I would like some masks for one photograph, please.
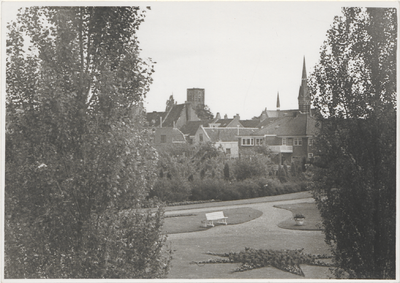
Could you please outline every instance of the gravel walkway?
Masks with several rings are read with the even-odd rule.
[[[207,230],[197,232],[173,234],[168,236],[168,242],[174,251],[171,270],[168,278],[202,279],[211,278],[227,279],[231,278],[262,279],[266,278],[273,279],[301,279],[302,277],[270,267],[237,273],[230,272],[240,265],[236,264],[214,264],[202,265],[190,264],[191,261],[199,261],[206,260],[213,257],[205,254],[207,251],[218,252],[240,251],[247,247],[259,249],[295,249],[304,248],[304,252],[315,254],[329,253],[328,247],[324,242],[324,237],[321,231],[304,231],[281,229],[276,225],[286,219],[292,217],[292,213],[288,210],[272,207],[276,205],[310,202],[314,202],[313,198],[297,199],[294,193],[294,199],[266,202],[257,202],[246,203],[246,200],[230,205],[215,207],[215,210],[221,210],[240,207],[250,207],[264,212],[261,217],[245,223],[234,225],[219,225]],[[313,266],[301,266],[307,278],[314,278],[327,279],[329,274],[328,268]],[[202,208],[197,208],[175,211],[167,211],[165,215],[188,213],[197,213],[205,211],[210,211],[210,207]]]

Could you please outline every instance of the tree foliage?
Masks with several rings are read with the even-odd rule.
[[[251,156],[251,157],[236,159],[233,165],[233,171],[235,176],[238,181],[240,181],[251,178],[255,178],[266,177],[268,170],[268,166],[270,163],[270,159],[268,156],[260,155]]]
[[[198,117],[202,120],[210,120],[214,118],[214,114],[213,114],[208,106],[203,104],[200,104],[196,106],[195,112]]]
[[[163,256],[164,237],[161,233],[163,211],[161,207],[154,216],[150,211],[144,211],[145,199],[156,177],[157,156],[141,126],[143,119],[141,103],[151,83],[152,63],[141,59],[135,34],[146,14],[137,7],[31,7],[20,13],[17,21],[8,25],[6,75],[7,96],[6,100],[7,114],[5,190],[5,278],[149,278],[166,276],[169,258]],[[31,42],[23,42],[28,37]]]
[[[173,95],[170,95],[169,99],[166,102],[166,107],[165,111],[168,112],[176,103],[176,102],[173,97]]]
[[[396,10],[391,8],[342,8],[343,16],[336,17],[332,26],[327,33],[327,38],[321,50],[320,60],[311,78],[311,89],[316,106],[321,114],[320,121],[322,128],[316,144],[319,151],[319,159],[314,163],[315,171],[315,186],[314,195],[323,218],[324,230],[327,243],[331,244],[335,259],[340,269],[346,271],[350,278],[395,278],[396,185],[396,77],[397,19]]]
[[[225,163],[223,171],[224,173],[224,178],[225,180],[229,180],[230,178],[230,173],[229,164],[227,163]]]

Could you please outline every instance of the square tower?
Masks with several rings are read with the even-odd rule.
[[[188,104],[189,102],[194,110],[197,106],[202,104],[205,105],[205,89],[197,88],[190,88],[192,89],[187,89],[187,102]]]

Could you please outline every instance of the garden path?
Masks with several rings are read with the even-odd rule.
[[[207,230],[196,232],[174,234],[168,235],[168,242],[174,252],[171,269],[168,278],[202,279],[213,278],[228,279],[232,278],[261,279],[302,279],[302,277],[270,267],[237,273],[230,272],[240,265],[234,264],[214,264],[202,265],[190,264],[190,262],[206,260],[213,257],[204,253],[208,251],[220,253],[233,251],[238,252],[247,247],[258,249],[297,249],[304,248],[304,253],[323,254],[329,253],[329,248],[324,242],[324,236],[321,231],[303,231],[278,228],[278,223],[293,216],[290,211],[273,207],[278,205],[308,202],[314,202],[313,198],[293,199],[268,202],[257,202],[249,203],[244,200],[242,204],[238,203],[232,205],[218,206],[203,208],[197,208],[174,211],[167,211],[166,215],[176,214],[199,213],[211,210],[215,211],[240,207],[249,207],[262,211],[263,215],[251,221],[235,225],[219,225]],[[327,267],[309,266],[301,266],[307,278],[316,278],[325,279],[329,277],[329,271]]]

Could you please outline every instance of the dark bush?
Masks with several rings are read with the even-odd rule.
[[[238,186],[235,186],[235,183],[227,183],[222,189],[221,191],[220,198],[219,198],[221,201],[238,200],[242,198],[242,196],[238,188]]]
[[[278,177],[282,184],[283,183],[284,183],[288,181],[287,174],[286,175],[286,170],[281,166],[279,166],[277,174]]]
[[[191,194],[190,199],[193,200],[203,200],[220,199],[221,192],[224,187],[225,187],[225,183],[223,180],[215,179],[206,179],[202,180],[198,180],[191,183]]]
[[[269,179],[264,177],[262,178],[246,179],[242,181],[230,182],[220,179],[212,179],[206,178],[202,180],[197,179],[192,182],[184,182],[183,186],[177,181],[170,180],[165,178],[157,182],[151,194],[151,198],[155,196],[161,200],[169,203],[187,201],[187,200],[194,201],[219,200],[224,201],[244,199],[293,193],[308,190],[308,183],[303,181],[299,183],[291,182],[281,183],[278,178]]]
[[[225,180],[229,180],[230,178],[230,170],[228,162],[227,164],[226,162],[223,170],[224,174],[224,178]]]
[[[262,177],[266,176],[267,172],[267,167],[265,163],[261,162],[262,160],[254,157],[254,158],[241,159],[237,159],[234,164],[234,173],[237,180],[240,181],[250,178],[258,177]]]
[[[190,188],[187,181],[176,178],[168,179],[170,178],[159,178],[153,187],[149,194],[150,198],[156,197],[160,200],[167,203],[172,202],[176,202],[185,201],[189,199],[190,193]]]
[[[309,184],[310,183],[306,182],[303,181],[299,183],[300,189],[300,191],[306,191],[310,190],[309,185]]]
[[[258,184],[254,181],[250,179],[247,179],[240,182],[233,183],[237,190],[239,192],[242,199],[252,198],[260,196],[259,195],[258,191],[259,187]]]

